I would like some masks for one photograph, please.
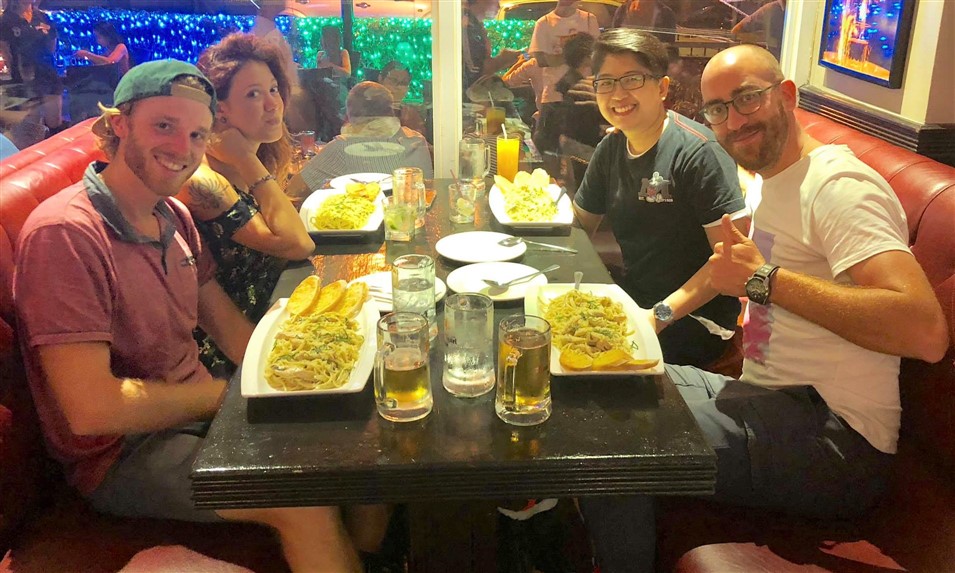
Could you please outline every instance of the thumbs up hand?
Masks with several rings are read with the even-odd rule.
[[[760,266],[765,263],[765,259],[753,242],[737,229],[729,215],[723,215],[720,227],[723,240],[714,245],[714,254],[708,259],[710,285],[722,294],[730,296],[745,296],[745,283]]]

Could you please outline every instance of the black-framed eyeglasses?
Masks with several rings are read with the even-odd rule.
[[[600,78],[593,81],[593,86],[596,93],[601,94],[613,93],[615,85],[618,81],[624,90],[631,91],[642,88],[648,78],[655,79],[659,79],[659,77],[646,74],[636,73],[623,76],[619,78]]]
[[[779,81],[765,88],[747,91],[743,92],[728,100],[724,101],[718,101],[707,104],[702,108],[702,112],[705,119],[712,125],[718,125],[726,121],[729,115],[729,106],[732,105],[735,110],[742,115],[749,115],[759,110],[761,106],[764,94],[780,85],[783,81]]]

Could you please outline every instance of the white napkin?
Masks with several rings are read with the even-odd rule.
[[[725,329],[718,324],[704,317],[691,314],[689,316],[701,323],[711,335],[719,336],[723,341],[731,339],[734,335],[736,331]]]
[[[136,554],[119,573],[182,573],[187,571],[191,573],[255,573],[249,569],[223,561],[211,558],[179,545],[173,546],[158,546],[143,550]]]

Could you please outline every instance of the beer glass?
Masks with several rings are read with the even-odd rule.
[[[385,419],[396,422],[414,421],[425,417],[431,412],[433,405],[430,382],[428,322],[422,315],[406,312],[394,312],[384,316],[377,322],[377,334],[378,350],[375,357],[374,388],[378,412]]]
[[[472,137],[466,137],[459,141],[459,180],[471,182],[475,187],[478,196],[482,196],[485,192],[485,178],[489,173],[489,149],[484,139]]]
[[[495,381],[493,357],[493,301],[483,294],[471,293],[461,293],[448,296],[445,302],[444,318],[445,322],[445,339],[444,366],[442,379],[443,385],[448,392],[456,396],[465,397],[475,397],[485,394],[493,388]]]
[[[475,215],[475,204],[477,193],[470,181],[459,181],[448,186],[449,204],[449,217],[452,222],[457,223],[473,223]]]
[[[426,195],[423,173],[420,168],[400,168],[393,171],[392,176],[392,195],[399,201],[406,204],[415,205],[416,211],[415,227],[420,228],[424,226],[424,220],[427,208]]]
[[[549,323],[542,318],[529,315],[515,315],[502,320],[499,327],[499,344],[498,367],[495,407],[498,417],[510,424],[526,426],[542,423],[549,418],[552,410],[551,402],[549,365],[550,361],[551,331]]]
[[[437,335],[435,285],[435,261],[428,255],[410,254],[401,256],[395,259],[392,266],[392,283],[393,307],[395,312],[411,312],[419,314],[425,317],[429,324],[429,333],[430,339],[434,339]]]

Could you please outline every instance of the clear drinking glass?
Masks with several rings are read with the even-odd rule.
[[[425,187],[423,173],[420,168],[400,168],[393,171],[392,176],[392,195],[400,202],[416,206],[417,211],[415,223],[416,228],[424,227],[425,216],[427,208]]]
[[[459,181],[448,186],[449,196],[449,216],[451,221],[455,223],[470,223],[474,222],[475,210],[475,204],[477,193],[473,185],[469,182]]]
[[[459,141],[459,176],[461,181],[470,181],[475,187],[478,196],[482,196],[485,192],[485,179],[489,172],[489,149],[485,140],[480,138],[466,137]]]
[[[542,318],[529,315],[515,315],[502,320],[499,327],[499,344],[498,371],[495,408],[498,417],[507,423],[522,426],[540,424],[551,416],[550,369],[551,328],[548,322]]]
[[[384,221],[385,239],[393,241],[409,241],[413,239],[415,234],[415,221],[417,214],[417,207],[413,205],[409,205],[395,200],[394,196],[385,196],[382,201]]]
[[[464,397],[475,397],[485,394],[493,388],[495,381],[493,354],[493,301],[485,295],[474,293],[461,293],[448,296],[445,302],[444,318],[445,324],[445,349],[444,353],[443,386],[453,395]]]
[[[428,255],[410,254],[396,258],[393,263],[392,270],[392,281],[393,307],[395,312],[410,312],[419,314],[425,317],[429,324],[429,333],[430,339],[434,339],[437,335],[435,291],[435,261]]]
[[[492,135],[502,133],[502,126],[505,120],[505,108],[491,106],[487,108],[485,116],[487,125],[487,134]]]
[[[310,130],[306,130],[296,134],[299,146],[299,152],[303,158],[307,159],[315,155],[316,136],[315,131]]]
[[[379,414],[385,419],[396,422],[413,421],[423,418],[431,412],[433,405],[430,380],[428,322],[424,317],[418,314],[405,312],[394,312],[384,316],[377,322],[377,334],[378,350],[376,354],[374,377],[375,398]]]
[[[496,156],[497,174],[511,181],[513,181],[519,167],[520,150],[521,136],[514,134],[509,134],[506,136],[498,136],[496,142]]]

